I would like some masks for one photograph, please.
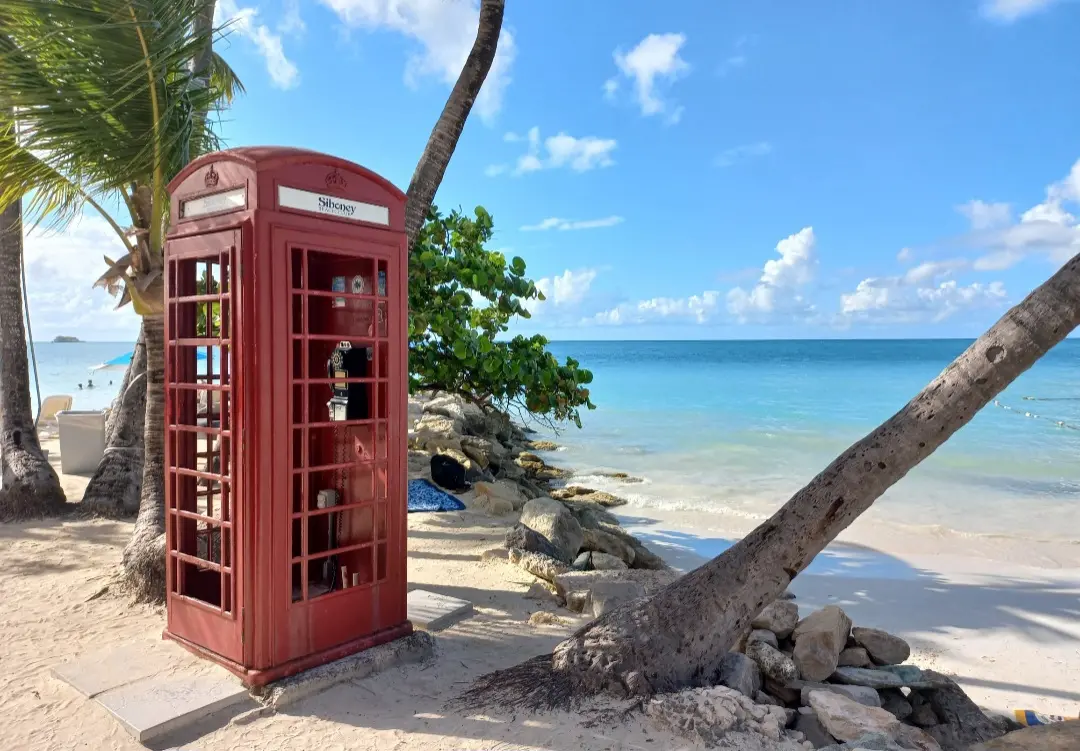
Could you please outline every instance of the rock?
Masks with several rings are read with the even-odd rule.
[[[635,553],[634,568],[638,569],[659,571],[670,570],[670,566],[658,555],[651,551],[638,541],[632,543]]]
[[[851,635],[855,642],[866,650],[873,662],[879,665],[899,665],[903,663],[910,657],[911,649],[907,642],[900,638],[878,629],[856,627],[851,630]]]
[[[871,688],[859,686],[828,684],[826,683],[806,682],[801,685],[800,700],[804,706],[810,706],[809,697],[813,691],[821,690],[832,691],[868,707],[881,707],[881,701],[877,691]]]
[[[507,548],[514,548],[529,552],[533,552],[548,556],[565,563],[572,559],[562,559],[562,551],[551,544],[549,540],[541,534],[521,524],[518,524],[506,531],[503,545]]]
[[[811,743],[815,749],[824,748],[833,745],[836,739],[830,735],[811,708],[803,708],[798,712],[793,729],[803,734],[807,741]]]
[[[568,593],[564,600],[566,608],[574,612],[581,613],[585,612],[586,607],[591,607],[590,602],[591,593],[589,590],[579,591],[581,590]]]
[[[939,724],[939,719],[928,701],[918,692],[912,691],[909,698],[912,709],[910,716],[905,720],[910,724],[924,728],[929,728]]]
[[[512,547],[509,552],[509,561],[533,575],[550,582],[554,581],[556,577],[571,570],[568,565],[552,557],[533,552],[523,551]]]
[[[591,562],[594,569],[600,571],[618,571],[625,570],[629,568],[623,560],[615,556],[606,553],[593,551],[591,557]]]
[[[423,408],[426,415],[435,415],[444,417],[452,421],[456,428],[455,432],[479,435],[486,432],[487,419],[484,412],[480,407],[457,396],[448,396],[435,397],[428,401]]]
[[[753,698],[756,703],[761,704],[781,707],[785,707],[784,702],[777,698],[761,690],[760,690],[755,693]]]
[[[967,751],[1075,751],[1080,748],[1080,721],[1073,720],[1049,725],[1029,727],[1009,733],[1001,737],[971,746]]]
[[[509,561],[509,550],[503,547],[485,550],[481,553],[480,560],[483,561],[492,561],[496,560]]]
[[[831,676],[837,668],[839,656],[845,647],[851,628],[851,619],[837,606],[828,606],[813,613],[798,623],[793,632],[795,646],[793,658],[805,680],[823,681]]]
[[[799,706],[801,703],[801,696],[800,691],[796,688],[785,685],[772,679],[763,671],[764,678],[763,683],[763,689],[770,694],[788,706]]]
[[[788,590],[786,590],[776,599],[781,600],[796,600],[796,595]]]
[[[589,501],[597,503],[604,507],[615,507],[625,505],[628,501],[609,493],[579,486],[570,486],[561,488],[552,491],[552,497],[561,500]],[[539,462],[539,457],[533,457]]]
[[[544,536],[560,553],[556,558],[563,561],[572,561],[578,555],[583,539],[583,532],[581,526],[568,509],[556,500],[541,497],[531,500],[522,507],[521,523]]]
[[[747,645],[746,655],[756,662],[762,670],[763,674],[781,685],[785,685],[798,680],[800,676],[796,664],[789,658],[765,642],[759,641]]]
[[[735,690],[747,697],[753,697],[761,690],[762,678],[761,670],[756,662],[744,655],[737,652],[727,652],[721,659],[718,672],[719,683]]]
[[[841,744],[826,746],[819,751],[909,751],[910,745],[903,745],[899,742],[890,738],[886,735],[879,733],[871,733],[863,736],[853,741]]]
[[[1011,716],[1002,711],[989,709],[985,707],[979,707],[995,727],[1002,735],[1019,730],[1025,727]]]
[[[505,443],[513,437],[514,431],[514,427],[508,415],[497,410],[491,410],[485,413],[485,424],[483,430],[481,431],[484,435],[493,437],[498,441]]]
[[[597,503],[589,501],[569,501],[563,500],[563,504],[575,517],[584,529],[590,529],[601,530],[601,525],[606,524],[618,526],[618,519],[612,514]]]
[[[867,650],[861,647],[848,647],[843,650],[839,656],[838,661],[838,666],[843,667],[869,667],[872,663]]]
[[[633,547],[621,538],[601,530],[585,528],[583,534],[582,549],[604,553],[614,556],[622,560],[628,567],[633,564],[635,557],[635,552]]]
[[[778,600],[765,607],[751,622],[752,629],[765,629],[773,632],[780,639],[786,638],[792,633],[799,621],[799,613],[798,606],[793,602]]]
[[[559,449],[559,445],[551,441],[543,440],[539,440],[535,441],[529,441],[526,445],[531,449],[535,451],[555,451]]]
[[[677,579],[677,574],[673,571],[654,571],[628,570],[626,571],[572,571],[557,577],[554,583],[558,597],[569,603],[569,594],[573,592],[589,592],[599,581],[632,581],[641,585],[646,596],[650,596]]]
[[[783,731],[787,721],[786,712],[781,707],[757,705],[749,698],[734,690],[724,686],[686,689],[677,693],[659,695],[646,704],[645,713],[648,718],[662,727],[698,743],[708,746],[715,746],[724,743],[729,749],[736,733],[745,732],[762,736],[772,743],[753,746],[743,743],[734,746],[743,749],[757,748],[784,751],[799,749],[798,745],[783,739]]]
[[[511,502],[502,498],[485,495],[476,495],[473,499],[469,507],[472,510],[478,510],[493,516],[502,516],[513,513],[514,509]]]
[[[501,459],[505,457],[505,450],[500,446],[485,438],[477,436],[462,436],[461,441],[461,449],[463,453],[481,467],[486,468],[493,464],[498,465]]]
[[[463,490],[467,489],[466,474],[466,467],[454,457],[440,453],[432,456],[430,461],[431,477],[434,483],[448,490]],[[440,449],[441,452],[448,449]]]
[[[910,748],[922,751],[939,751],[936,742],[918,729],[904,725],[892,714],[878,707],[867,707],[836,693],[818,690],[809,693],[810,704],[817,717],[832,736],[841,741],[854,741],[870,734],[879,733],[888,739],[896,741],[901,745],[909,742]]]
[[[432,414],[425,414],[417,423],[413,432],[413,441],[417,447],[433,453],[440,449],[461,449],[461,440],[459,432],[455,427],[454,422],[444,416]]]
[[[556,597],[551,583],[541,579],[536,579],[531,584],[523,596],[526,598],[541,602],[556,602]]]
[[[902,721],[912,714],[913,708],[909,701],[899,689],[884,689],[879,692],[879,696],[881,700],[881,706]]]
[[[505,480],[498,480],[494,482],[478,482],[474,484],[473,489],[478,497],[483,495],[508,501],[515,511],[520,510],[523,506],[527,499],[515,483]]]
[[[593,616],[597,618],[627,602],[643,597],[644,591],[640,584],[630,581],[602,581],[594,584],[590,592],[590,599]]]
[[[407,471],[409,479],[415,479],[421,477],[430,478],[430,462],[431,456],[428,452],[412,450],[408,450],[408,462]]]
[[[571,565],[571,568],[576,571],[589,571],[593,570],[592,560],[591,557],[592,554],[589,550],[584,552],[580,553]]]
[[[913,688],[928,688],[936,685],[925,680],[923,672],[914,666],[891,666],[891,668],[867,668],[839,667],[829,679],[833,682],[854,685],[866,686],[877,689],[898,688],[904,687]]]
[[[753,629],[750,633],[746,641],[746,645],[759,641],[763,642],[778,650],[778,640],[774,632],[766,629]]]
[[[570,621],[553,613],[543,611],[539,611],[532,614],[527,622],[534,626],[562,626],[569,625]]]
[[[939,673],[928,670],[923,672],[923,676],[939,687],[922,693],[939,720],[939,724],[927,730],[934,737],[945,751],[961,751],[971,745],[996,738],[1001,735],[1001,731],[966,694],[955,681]]]

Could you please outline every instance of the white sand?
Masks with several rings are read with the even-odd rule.
[[[519,713],[468,717],[447,711],[444,704],[478,675],[549,650],[584,620],[560,609],[569,625],[535,627],[526,623],[531,612],[558,608],[526,596],[533,578],[503,562],[479,563],[478,553],[497,544],[511,521],[466,512],[409,516],[409,584],[473,601],[478,614],[439,634],[440,653],[434,665],[406,667],[339,687],[247,725],[228,725],[190,743],[200,751],[263,749],[673,749],[693,746],[635,721],[586,727],[578,715],[531,716]],[[804,611],[830,602],[842,605],[859,625],[880,626],[908,637],[916,647],[914,662],[956,675],[978,702],[997,708],[1023,707],[1075,716],[1080,708],[1080,692],[1067,677],[1080,675],[1080,564],[1064,550],[1017,550],[985,540],[906,539],[889,531],[854,529],[846,544],[835,546],[792,586]],[[0,734],[4,749],[142,749],[103,710],[48,674],[51,665],[139,638],[156,638],[164,624],[162,609],[134,606],[111,594],[90,600],[114,574],[131,527],[129,522],[47,521],[0,526],[0,702],[4,719]],[[716,539],[744,532],[728,520],[695,514],[636,521],[634,525],[678,566],[697,565]],[[80,496],[86,478],[63,478],[71,499]],[[1021,560],[1055,568],[1021,568]]]

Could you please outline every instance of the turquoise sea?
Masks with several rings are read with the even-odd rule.
[[[621,470],[645,478],[645,484],[611,487],[640,509],[701,510],[753,519],[763,519],[845,448],[898,409],[971,343],[963,340],[831,340],[825,341],[661,342],[555,342],[550,346],[558,357],[572,356],[595,373],[591,391],[599,409],[584,415],[584,429],[569,428],[556,438],[564,447],[555,460],[575,469],[592,485],[604,486],[604,480],[588,476],[593,470]],[[1080,341],[1065,341],[999,397],[1000,406],[990,405],[943,447],[879,500],[868,516],[927,529],[1045,539],[1080,539]],[[131,343],[36,344],[42,394],[73,394],[76,410],[106,407],[115,395],[123,373],[89,373],[89,368],[131,350]],[[96,388],[85,389],[88,377]]]
[[[701,510],[763,520],[852,443],[899,409],[971,343],[963,340],[830,340],[800,341],[557,342],[551,346],[556,356],[572,356],[595,374],[591,390],[598,409],[584,416],[584,430],[567,429],[556,438],[565,448],[554,458],[582,474],[591,486],[605,487],[631,499],[631,507],[676,510]],[[1080,341],[1065,341],[1017,381],[991,405],[876,503],[868,517],[939,532],[1080,541]],[[588,474],[595,470],[620,470],[645,478],[645,484],[610,486]]]

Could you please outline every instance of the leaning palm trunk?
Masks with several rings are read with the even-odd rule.
[[[822,550],[891,487],[959,430],[982,408],[1080,324],[1080,259],[1078,255],[1003,317],[894,416],[844,452],[770,518],[733,547],[645,601],[626,605],[600,618],[557,646],[554,653],[485,677],[466,696],[467,701],[498,699],[531,706],[557,706],[600,691],[640,697],[690,686],[716,665],[763,607],[774,601],[790,583]]]
[[[3,457],[3,486],[0,490],[0,522],[61,513],[66,509],[66,498],[56,473],[41,451],[31,406],[27,346],[23,317],[21,274],[23,240],[21,214],[21,201],[15,200],[0,215],[0,451]]]
[[[109,417],[105,452],[94,475],[88,484],[81,505],[83,512],[99,516],[113,517],[134,515],[139,508],[143,469],[143,447],[146,406],[146,353],[143,336],[140,332],[132,359]]]
[[[144,316],[143,331],[146,363],[145,380],[146,395],[145,400],[144,453],[142,472],[141,499],[132,537],[123,553],[123,561],[125,580],[135,598],[141,601],[162,601],[165,594],[165,569],[164,420],[164,324],[162,316]]]
[[[408,245],[411,250],[419,234],[459,139],[469,114],[495,58],[504,15],[505,0],[482,0],[477,35],[463,68],[431,134],[407,190],[406,227]]]

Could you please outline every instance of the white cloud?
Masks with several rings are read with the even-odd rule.
[[[347,27],[374,30],[391,30],[405,35],[417,41],[422,49],[407,61],[404,80],[414,86],[424,77],[434,77],[452,86],[456,81],[478,33],[479,3],[475,0],[319,0],[334,11]],[[504,28],[500,35],[496,56],[476,102],[476,111],[485,122],[491,122],[500,109],[505,91],[511,80],[509,75],[517,52],[513,34]]]
[[[625,218],[615,215],[597,219],[573,221],[553,217],[545,219],[537,224],[522,226],[520,231],[544,231],[553,229],[562,231],[601,228],[614,226],[623,222]]]
[[[989,203],[979,200],[972,200],[957,207],[957,211],[967,217],[973,230],[984,230],[1002,226],[1011,223],[1012,219],[1011,206],[1007,203]]]
[[[587,268],[576,270],[567,269],[561,274],[536,280],[536,286],[545,296],[545,301],[532,301],[528,308],[532,318],[542,317],[549,323],[571,323],[580,317],[580,307],[589,292],[598,272],[594,269]]]
[[[728,167],[732,166],[738,162],[747,160],[756,157],[768,155],[772,150],[772,146],[767,140],[754,143],[741,145],[724,151],[716,158],[716,165],[720,167]]]
[[[630,325],[669,320],[691,320],[699,324],[709,323],[720,310],[721,292],[709,290],[701,294],[680,298],[657,297],[632,303],[624,303],[612,309],[598,313],[582,321],[581,325]]]
[[[682,113],[682,108],[674,107],[661,96],[660,89],[667,87],[690,70],[690,65],[678,54],[686,41],[685,35],[674,33],[650,34],[626,54],[617,49],[613,55],[617,66],[623,76],[633,81],[635,97],[644,117],[667,113],[669,122],[677,122]],[[608,79],[603,86],[608,99],[617,92],[618,78]]]
[[[813,308],[802,296],[799,290],[813,280],[817,268],[816,239],[812,227],[807,227],[780,241],[775,248],[780,255],[780,259],[770,259],[765,263],[758,283],[749,291],[737,287],[729,291],[727,297],[727,309],[742,322],[755,318],[763,318],[775,313],[784,312],[807,311]]]
[[[299,72],[296,65],[285,55],[281,34],[272,32],[266,25],[258,22],[258,9],[251,7],[240,7],[235,0],[219,0],[215,9],[215,25],[230,23],[229,28],[253,43],[264,60],[269,74],[274,85],[282,89],[294,88],[299,82]],[[297,10],[294,18],[287,15],[284,23],[291,25],[290,31],[296,31],[296,23],[303,24]]]
[[[284,11],[282,19],[278,24],[277,28],[280,33],[287,35],[299,37],[303,35],[306,31],[306,25],[300,14],[299,0],[287,0],[284,4]]]
[[[717,70],[717,74],[721,76],[725,76],[732,72],[742,68],[747,64],[748,60],[745,49],[757,41],[756,35],[744,35],[737,40],[730,55],[721,63]]]
[[[94,340],[136,340],[140,321],[130,306],[114,311],[117,301],[101,289],[92,289],[92,284],[106,269],[103,256],[117,259],[126,252],[120,240],[108,224],[97,216],[87,215],[61,232],[34,230],[27,234],[24,247],[29,303],[35,340],[46,340],[58,335],[72,335]]]
[[[591,136],[577,138],[560,131],[557,135],[541,139],[539,127],[533,126],[524,137],[514,133],[504,134],[504,140],[512,143],[525,140],[528,144],[526,153],[518,158],[512,172],[515,176],[546,169],[569,168],[577,172],[585,172],[593,169],[612,166],[614,162],[611,155],[618,145],[615,139],[603,139]],[[486,168],[485,175],[496,176],[510,170],[506,165],[496,164]]]
[[[912,256],[912,252],[910,248],[905,247],[898,252],[896,257],[898,262],[904,263],[910,261]]]
[[[1010,23],[1031,15],[1047,10],[1060,0],[982,0],[982,12],[984,16],[993,20],[1006,23]]]
[[[612,78],[604,81],[603,88],[605,97],[608,101],[612,101],[617,93],[619,86],[619,82],[617,78]]]

